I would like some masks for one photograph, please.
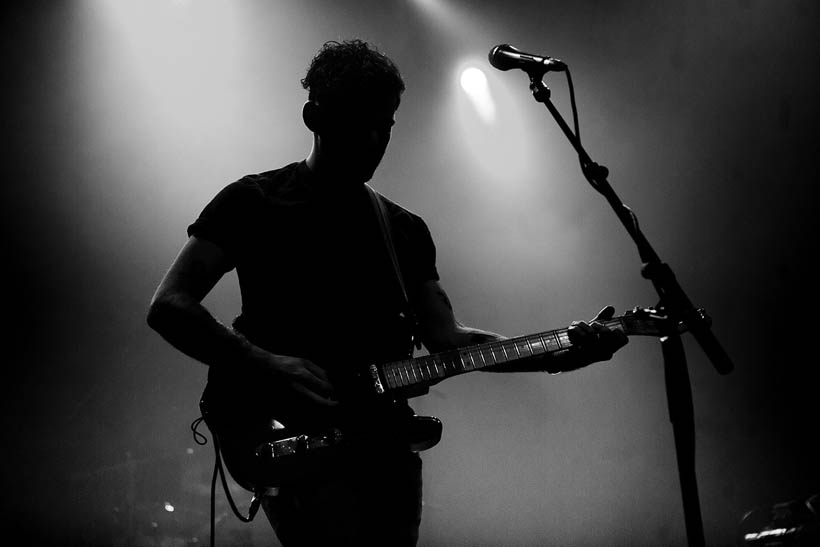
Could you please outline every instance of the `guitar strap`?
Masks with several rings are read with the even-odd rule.
[[[394,273],[394,277],[398,284],[402,296],[403,314],[406,320],[410,321],[411,329],[411,345],[409,349],[408,355],[412,355],[412,351],[413,347],[420,350],[421,344],[417,337],[417,332],[418,322],[410,304],[397,256],[395,250],[392,234],[392,226],[382,197],[370,185],[364,184],[373,203],[387,250],[392,262]]]

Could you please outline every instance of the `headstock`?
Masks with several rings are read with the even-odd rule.
[[[652,336],[666,336],[670,334],[681,334],[688,331],[685,320],[673,320],[662,306],[656,307],[636,307],[626,312],[622,318],[623,323],[629,334]],[[694,320],[703,322],[707,325],[711,325],[711,319],[703,309],[693,310],[697,316]]]

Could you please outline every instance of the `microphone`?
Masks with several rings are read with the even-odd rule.
[[[567,66],[563,61],[547,56],[540,56],[523,52],[507,44],[501,44],[492,48],[488,56],[490,64],[494,67],[500,70],[505,71],[515,68],[521,69],[529,73],[536,72],[544,73],[552,71],[567,71]]]

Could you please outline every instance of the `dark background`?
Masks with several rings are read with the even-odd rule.
[[[818,5],[811,1],[639,2],[331,1],[269,2],[186,1],[112,2],[21,2],[3,14],[3,235],[6,314],[3,411],[3,529],[16,530],[31,544],[172,545],[206,542],[212,447],[193,444],[188,425],[195,417],[206,368],[175,352],[144,324],[150,295],[185,239],[185,228],[220,188],[238,177],[302,159],[311,142],[298,114],[305,95],[298,82],[322,41],[356,36],[371,40],[395,59],[408,82],[393,141],[373,186],[426,218],[438,246],[441,278],[463,323],[511,335],[561,327],[612,303],[619,311],[657,303],[631,242],[608,206],[583,180],[569,145],[544,108],[532,101],[523,73],[494,71],[485,58],[499,42],[559,57],[572,67],[585,147],[593,158],[609,167],[614,190],[637,214],[644,232],[697,306],[706,308],[736,370],[719,376],[690,336],[684,336],[694,398],[701,505],[708,545],[734,545],[745,512],[818,493],[816,313],[818,303],[815,265],[818,89]],[[610,362],[562,376],[470,374],[440,385],[414,406],[446,423],[443,443],[425,454],[425,506],[420,545],[684,545],[686,541],[659,343],[637,337]],[[218,540],[221,545],[277,544],[263,517],[249,526],[235,521],[220,492]],[[483,69],[495,115],[483,122],[458,83],[462,68]],[[239,311],[235,276],[229,275],[206,300],[225,322]],[[564,76],[549,75],[554,102],[570,118]],[[327,315],[319,326],[331,329],[336,316]]]

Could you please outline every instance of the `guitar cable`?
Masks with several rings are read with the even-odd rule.
[[[588,162],[584,161],[579,155],[579,160],[581,169],[591,186],[597,191],[607,197],[607,189],[596,179],[601,178],[606,179],[609,172],[607,168],[592,161]],[[566,76],[571,106],[573,123],[574,134],[579,145],[581,144],[579,119],[574,88],[569,68],[564,71]],[[620,202],[619,207],[628,215],[633,231],[637,232],[639,229],[637,215],[626,205]]]
[[[220,477],[225,494],[231,508],[236,517],[241,521],[247,523],[251,522],[255,517],[261,504],[261,496],[256,492],[252,498],[247,517],[241,514],[230,493],[226,477],[222,463],[221,453],[218,436],[211,431],[213,441],[215,456],[214,470],[211,481],[210,506],[210,543],[211,547],[215,547],[215,507],[216,487],[217,477]],[[194,442],[201,446],[207,444],[207,437],[198,430],[205,418],[201,416],[193,421],[190,426],[193,434]]]

